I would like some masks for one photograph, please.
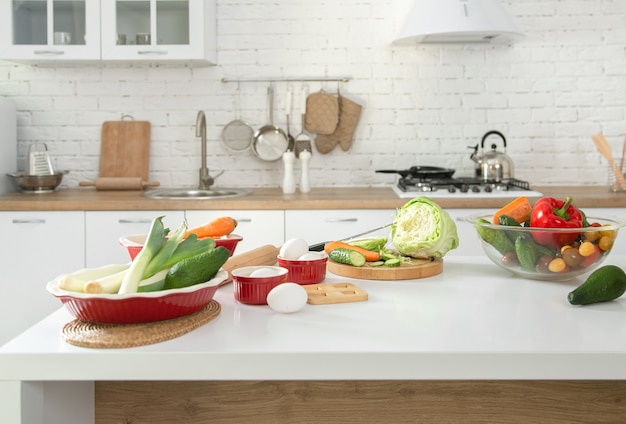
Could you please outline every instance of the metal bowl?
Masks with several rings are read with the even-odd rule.
[[[22,172],[8,173],[7,175],[12,178],[16,185],[21,191],[31,193],[40,193],[53,192],[59,186],[62,181],[63,175],[68,173],[70,171],[58,171],[49,175],[30,175]]]

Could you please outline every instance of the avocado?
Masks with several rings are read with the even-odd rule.
[[[584,283],[568,294],[568,300],[571,305],[583,305],[614,300],[623,295],[626,291],[626,274],[622,268],[612,265],[606,265],[592,272]]]

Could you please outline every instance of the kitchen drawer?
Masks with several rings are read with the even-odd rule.
[[[306,240],[309,245],[327,241],[343,239],[393,222],[396,210],[374,209],[356,210],[285,210],[285,239],[300,238]],[[389,227],[372,233],[367,236],[389,236]]]
[[[173,231],[180,226],[185,218],[184,211],[86,211],[85,216],[86,237],[85,242],[85,261],[87,267],[97,267],[114,263],[124,263],[130,260],[128,253],[119,243],[119,237],[134,234],[148,234],[152,221],[159,216],[164,216],[163,220],[165,227]]]
[[[196,210],[189,210],[185,212],[189,227],[193,227],[201,225],[218,217],[225,216],[230,216],[237,220],[238,224],[234,232],[244,238],[237,246],[235,254],[250,250],[260,246],[270,244],[276,246],[281,246],[284,241],[284,210],[208,210],[204,211]]]
[[[4,275],[2,287],[4,292],[0,298],[0,345],[18,334],[61,306],[59,301],[46,291],[46,283],[61,274],[68,273],[84,267],[84,211],[68,212],[47,211],[28,212],[0,212],[0,230],[3,235],[3,241],[0,246]]]

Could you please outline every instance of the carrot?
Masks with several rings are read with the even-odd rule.
[[[360,252],[362,254],[365,256],[367,262],[374,262],[380,260],[381,256],[379,252],[374,251],[370,251],[363,248],[351,245],[351,244],[339,241],[333,241],[325,244],[324,251],[328,254],[333,250],[340,248],[344,248]]]
[[[239,222],[228,215],[223,217],[220,217],[202,225],[187,230],[183,238],[187,238],[190,234],[196,234],[199,239],[209,237],[219,237],[227,235],[233,232]]]
[[[520,224],[527,220],[531,213],[532,206],[526,196],[520,196],[509,203],[500,209],[494,214],[492,222],[494,224],[499,224],[499,217],[502,215],[506,215],[511,217],[516,220]]]

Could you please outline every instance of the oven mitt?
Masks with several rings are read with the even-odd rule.
[[[323,91],[310,94],[306,100],[306,109],[305,128],[309,133],[326,135],[334,133],[337,126],[339,117],[339,106],[337,97]]]
[[[315,141],[316,147],[320,153],[329,153],[338,143],[344,152],[349,150],[352,144],[354,133],[361,114],[362,109],[361,105],[345,97],[340,95],[338,100],[340,108],[339,121],[337,127],[333,133],[329,135],[318,135]]]

